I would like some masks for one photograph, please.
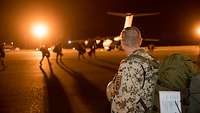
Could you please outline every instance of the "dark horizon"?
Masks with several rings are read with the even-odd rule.
[[[24,44],[28,45],[33,42],[38,42],[29,32],[30,23],[39,20],[44,21],[51,25],[52,29],[51,35],[47,38],[54,41],[61,40],[73,40],[94,38],[100,36],[100,37],[109,36],[118,36],[123,27],[124,23],[124,18],[107,15],[107,11],[127,13],[128,12],[138,13],[155,12],[160,12],[160,15],[151,16],[145,17],[134,18],[132,23],[136,26],[141,30],[143,38],[156,38],[160,39],[164,41],[175,42],[186,42],[190,41],[195,42],[199,38],[193,34],[195,25],[200,23],[200,15],[197,14],[200,12],[199,1],[179,1],[181,0],[173,1],[149,0],[149,1],[142,0],[122,1],[116,1],[112,0],[108,1],[93,1],[87,0],[83,1],[81,0],[76,2],[67,0],[28,0],[19,0],[21,1],[13,0],[0,0],[0,41],[4,41],[8,42],[13,41],[20,45]]]

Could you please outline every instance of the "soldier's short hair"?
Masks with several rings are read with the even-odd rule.
[[[133,47],[138,45],[139,41],[141,38],[141,33],[139,29],[137,27],[133,26],[132,27],[128,27],[123,29],[121,33],[121,37],[123,42],[123,44],[127,45],[125,46]]]

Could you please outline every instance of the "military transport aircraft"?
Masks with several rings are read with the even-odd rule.
[[[72,40],[68,41],[68,44],[75,44],[76,46],[76,43],[85,42],[86,48],[87,46],[87,45],[91,46],[91,44],[93,44],[96,40],[97,45],[101,45],[98,47],[104,47],[104,48],[109,50],[120,46],[120,36],[115,36],[117,37],[102,37],[98,39],[82,40],[74,40],[74,41]],[[108,15],[119,16],[119,17],[123,17],[125,18],[124,27],[122,28],[131,27],[133,22],[133,17],[138,17],[149,16],[161,14],[159,12],[151,13],[121,13],[111,12],[107,12]],[[159,41],[159,39],[145,38],[144,41],[150,42],[154,42]],[[90,43],[91,42],[93,43]]]

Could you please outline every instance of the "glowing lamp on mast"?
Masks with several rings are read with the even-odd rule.
[[[47,35],[48,31],[48,27],[44,24],[37,24],[33,26],[33,33],[37,38],[41,39],[45,37]]]

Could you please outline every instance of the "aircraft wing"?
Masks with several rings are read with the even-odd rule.
[[[137,17],[148,16],[161,14],[159,12],[151,13],[122,13],[112,12],[108,12],[106,13],[110,15],[123,17],[134,15],[132,16]]]
[[[156,42],[160,41],[160,39],[150,38],[144,38],[143,40],[147,42]]]
[[[161,13],[158,12],[154,12],[156,13],[140,13],[134,14],[133,13],[134,17],[139,17],[146,16],[157,15]]]
[[[108,15],[118,16],[123,17],[130,16],[132,14],[130,13],[123,13],[111,12],[107,12]]]

